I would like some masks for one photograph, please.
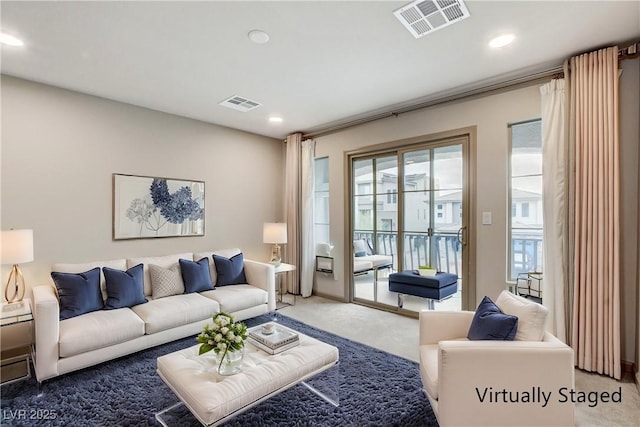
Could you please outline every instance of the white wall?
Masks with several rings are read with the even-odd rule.
[[[496,297],[506,284],[507,254],[507,216],[511,210],[507,208],[508,177],[508,123],[541,117],[539,83],[530,86],[487,96],[429,108],[377,121],[317,138],[316,157],[328,156],[330,173],[330,207],[331,239],[334,245],[336,280],[318,274],[314,292],[344,300],[348,294],[344,263],[350,241],[343,243],[345,227],[348,222],[345,210],[345,152],[377,144],[473,126],[477,127],[477,151],[476,176],[471,178],[476,184],[476,218],[472,219],[476,227],[476,305],[485,295]],[[638,292],[637,265],[637,220],[638,146],[639,142],[638,117],[638,61],[625,61],[621,83],[622,107],[621,165],[623,204],[621,225],[623,230],[622,247],[622,359],[628,361],[635,361],[636,345],[639,339],[637,330]],[[481,225],[481,213],[492,212],[493,225]],[[623,203],[631,199],[635,203]]]
[[[283,142],[269,138],[6,76],[2,76],[1,229],[30,228],[34,230],[35,261],[21,266],[29,285],[50,283],[50,264],[57,262],[77,262],[237,247],[242,248],[248,258],[268,261],[270,248],[262,243],[262,223],[283,219]],[[205,236],[112,241],[112,173],[119,173],[205,181]],[[7,278],[7,266],[3,266],[2,277]]]

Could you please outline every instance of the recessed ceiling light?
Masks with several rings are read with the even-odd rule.
[[[257,44],[264,44],[268,42],[269,40],[269,36],[266,32],[259,30],[253,30],[248,33],[248,35],[249,39],[253,42]]]
[[[282,117],[276,116],[273,116],[269,117],[269,122],[272,123],[282,123],[283,121]]]
[[[0,43],[11,46],[23,46],[24,42],[21,40],[11,35],[2,32],[1,34],[0,32]]]
[[[489,46],[493,48],[500,48],[508,45],[514,41],[515,37],[515,35],[511,34],[505,34],[494,38],[489,42]]]

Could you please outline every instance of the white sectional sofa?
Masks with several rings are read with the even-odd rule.
[[[39,382],[80,369],[154,346],[199,333],[204,325],[210,322],[214,312],[222,311],[232,314],[237,321],[274,311],[276,306],[274,265],[244,259],[244,272],[247,282],[225,286],[217,286],[217,272],[212,254],[230,258],[241,252],[238,248],[219,251],[174,254],[165,256],[100,261],[78,264],[54,264],[51,271],[62,273],[82,273],[97,267],[106,267],[123,271],[140,264],[144,266],[144,292],[147,302],[130,307],[97,310],[60,320],[61,304],[54,284],[38,286],[33,289],[33,307],[35,323],[35,350],[34,359],[35,373]],[[180,259],[197,261],[208,257],[211,278],[215,289],[201,292],[177,294],[154,299],[149,264],[168,269],[178,263]],[[106,300],[105,278],[101,271],[99,285]]]

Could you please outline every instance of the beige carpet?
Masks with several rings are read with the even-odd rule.
[[[294,305],[284,307],[278,311],[287,316],[335,334],[388,352],[418,362],[418,320],[354,304],[348,304],[313,296],[305,299],[297,297]],[[576,404],[576,425],[580,427],[594,426],[640,426],[640,394],[632,378],[624,379],[619,382],[607,377],[576,370],[576,391],[593,392],[616,392],[621,387],[622,403],[600,403],[595,407],[590,407],[588,402]],[[287,296],[287,301],[291,301],[291,296]]]

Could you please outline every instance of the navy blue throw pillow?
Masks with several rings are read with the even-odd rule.
[[[100,289],[100,268],[97,267],[89,271],[77,274],[68,273],[52,272],[51,275],[57,289],[60,305],[59,319],[63,320],[94,311],[101,310],[103,307],[102,295]]]
[[[105,309],[115,309],[133,306],[147,302],[144,293],[144,285],[143,264],[139,264],[125,271],[104,267],[102,269],[105,277],[107,296],[107,300],[105,305]]]
[[[515,316],[504,314],[489,297],[485,296],[476,311],[469,330],[467,338],[470,340],[514,340],[516,333],[519,319]]]
[[[240,253],[230,258],[228,258],[214,254],[213,259],[215,264],[217,276],[217,281],[216,286],[221,286],[239,284],[246,284],[247,282],[244,271],[244,263],[243,254]]]
[[[185,293],[191,293],[212,290],[214,287],[212,283],[209,267],[209,261],[207,257],[205,257],[196,262],[179,258],[180,267],[185,289]]]

